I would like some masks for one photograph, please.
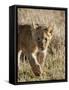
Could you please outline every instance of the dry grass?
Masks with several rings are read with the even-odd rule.
[[[48,10],[40,10],[36,9],[38,10],[32,9],[34,10],[30,9],[20,9],[22,8],[18,9],[18,24],[32,24],[32,22],[40,24],[45,24],[43,25],[50,26],[48,25],[52,24],[54,25],[54,29],[53,36],[52,40],[48,48],[48,51],[46,59],[44,68],[43,69],[43,75],[41,77],[37,77],[35,76],[34,75],[29,64],[29,63],[24,62],[21,66],[21,70],[19,71],[18,72],[18,82],[30,81],[43,80],[54,80],[65,79],[65,13],[64,11]]]

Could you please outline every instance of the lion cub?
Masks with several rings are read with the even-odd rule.
[[[27,57],[28,57],[29,62],[33,72],[36,76],[40,76],[40,75],[42,72],[42,67],[43,67],[46,56],[48,46],[50,41],[52,37],[52,33],[53,29],[50,27],[47,28],[46,26],[39,26],[39,25],[35,28],[34,28],[30,25],[19,25],[18,28],[18,68],[20,68],[21,56],[22,54],[26,56]]]

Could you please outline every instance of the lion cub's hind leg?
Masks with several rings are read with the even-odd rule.
[[[21,64],[20,66],[21,63],[20,59],[22,51],[21,49],[18,53],[18,67],[19,71],[20,69]]]
[[[18,53],[18,68],[20,69],[22,64],[26,62],[24,61],[28,62],[28,58],[27,57],[23,52],[21,49]]]

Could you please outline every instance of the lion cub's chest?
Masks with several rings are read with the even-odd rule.
[[[36,51],[32,53],[32,55],[36,60],[36,62],[40,63],[38,64],[43,64],[44,61],[46,57],[46,50],[43,51],[35,50]]]
[[[37,59],[40,64],[42,64],[42,63],[44,59],[44,53],[40,52],[39,51],[36,55]]]

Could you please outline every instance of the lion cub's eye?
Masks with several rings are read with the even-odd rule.
[[[39,42],[40,40],[39,36],[38,38],[37,38]]]
[[[47,38],[45,38],[45,41],[47,41]]]

